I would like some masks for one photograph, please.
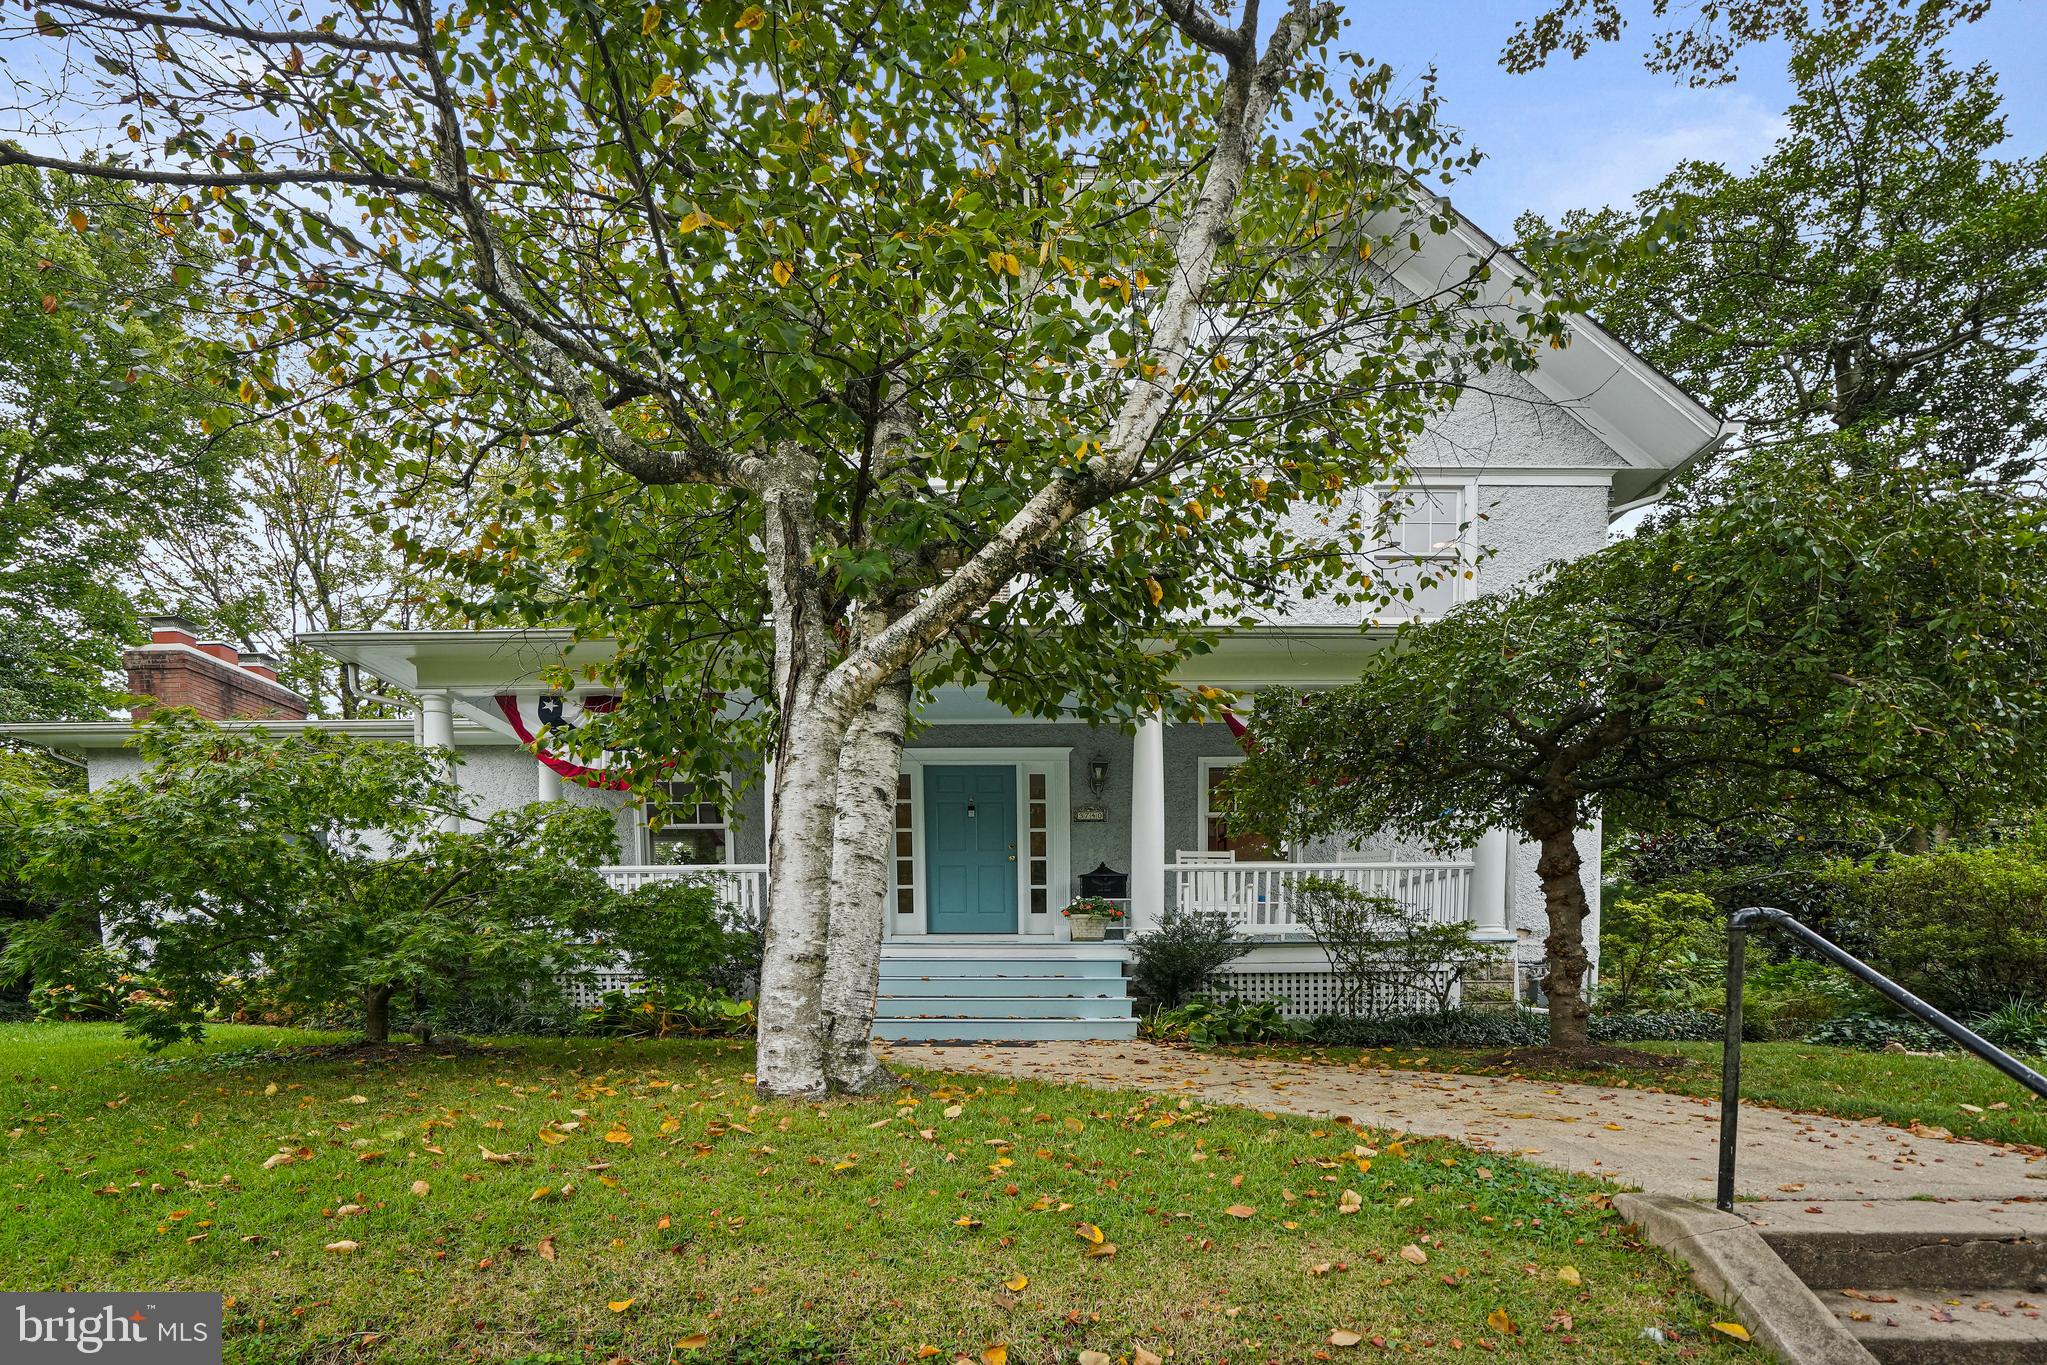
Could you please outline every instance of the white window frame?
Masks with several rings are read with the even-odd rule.
[[[722,774],[721,799],[716,803],[721,819],[716,825],[697,821],[664,823],[662,830],[719,830],[724,833],[725,863],[705,866],[727,866],[735,863],[732,822],[729,796],[735,789],[730,774]],[[653,812],[648,803],[643,800],[638,803],[637,822],[640,859],[643,865],[656,866],[656,832],[650,822]],[[707,804],[700,799],[695,804]]]
[[[1472,599],[1476,592],[1476,555],[1473,537],[1477,522],[1478,484],[1476,479],[1447,479],[1423,477],[1397,487],[1388,485],[1375,488],[1374,526],[1386,514],[1392,501],[1417,495],[1454,496],[1456,500],[1457,539],[1445,548],[1424,555],[1407,549],[1378,548],[1371,553],[1376,572],[1383,572],[1386,565],[1410,566],[1417,562],[1447,565],[1451,576],[1452,607]],[[1372,617],[1374,624],[1392,625],[1411,620],[1424,622],[1440,619],[1440,615],[1398,611],[1397,601]]]

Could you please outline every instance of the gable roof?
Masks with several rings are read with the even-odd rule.
[[[1525,375],[1541,394],[1573,417],[1616,453],[1625,468],[1613,476],[1615,512],[1653,498],[1664,482],[1687,463],[1731,438],[1738,428],[1710,410],[1586,314],[1574,314],[1569,344],[1540,354],[1534,369]],[[1421,233],[1419,250],[1406,252],[1386,264],[1394,280],[1422,296],[1462,287],[1476,267],[1488,261],[1507,265],[1479,286],[1483,307],[1501,321],[1516,313],[1514,274],[1533,277],[1527,265],[1443,198],[1414,187],[1430,209],[1447,214],[1452,224],[1446,233]]]

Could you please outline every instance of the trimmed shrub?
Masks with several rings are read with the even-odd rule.
[[[2047,852],[2033,842],[1940,853],[1834,864],[1823,875],[1842,897],[1836,923],[1845,947],[1944,1011],[1959,1017],[1982,1011],[2001,1000],[2047,1002]]]
[[[1524,1009],[1455,1010],[1394,1015],[1368,1016],[1329,1014],[1318,1016],[1306,1025],[1307,1038],[1321,1045],[1368,1047],[1395,1046],[1501,1048],[1539,1047],[1547,1043],[1547,1015]]]
[[[1158,1009],[1170,1010],[1223,985],[1222,968],[1248,952],[1253,945],[1221,914],[1170,911],[1159,926],[1140,935],[1130,942],[1133,986],[1138,994],[1149,998]]]
[[[1589,1035],[1592,1041],[1600,1043],[1623,1043],[1669,1041],[1717,1041],[1725,1035],[1724,1015],[1710,1011],[1691,1009],[1664,1010],[1624,1012],[1594,1015],[1589,1022]]]

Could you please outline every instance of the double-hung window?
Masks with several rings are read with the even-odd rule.
[[[1468,596],[1473,573],[1469,542],[1471,503],[1468,484],[1414,484],[1381,493],[1381,547],[1373,554],[1377,566],[1376,585],[1389,599],[1375,609],[1375,619],[1387,622],[1437,618]]]
[[[649,862],[659,865],[712,866],[729,862],[730,833],[725,811],[714,790],[701,790],[695,783],[678,781],[663,783],[667,801],[650,803],[647,818]]]

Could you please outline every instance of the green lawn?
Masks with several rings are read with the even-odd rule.
[[[1372,1337],[1424,1360],[1488,1349],[1522,1360],[1628,1361],[1754,1352],[1708,1330],[1712,1315],[1671,1264],[1631,1241],[1594,1184],[1452,1146],[1134,1094],[940,1077],[919,1093],[826,1105],[763,1105],[750,1090],[750,1048],[728,1043],[511,1042],[492,1054],[357,1061],[261,1058],[250,1049],[307,1041],[310,1035],[221,1027],[209,1045],[146,1060],[108,1026],[0,1026],[0,1283],[12,1288],[218,1289],[228,1295],[229,1361],[824,1362],[1072,1362],[1083,1349],[1129,1361],[1141,1346],[1176,1361],[1291,1362],[1373,1352]],[[1349,1351],[1326,1344],[1338,1328],[1366,1338]]]
[[[1944,1128],[1962,1137],[2047,1147],[2047,1103],[1975,1058],[1960,1054],[1924,1056],[1862,1051],[1803,1043],[1755,1043],[1743,1046],[1743,1099],[1771,1106],[1853,1118],[1877,1117],[1906,1127],[1916,1123]],[[1560,1068],[1536,1066],[1519,1057],[1511,1067],[1493,1063],[1501,1049],[1417,1048],[1245,1048],[1243,1052],[1315,1059],[1352,1066],[1520,1076],[1532,1079],[1635,1088],[1717,1098],[1720,1081],[1719,1043],[1657,1043],[1636,1045],[1636,1051],[1682,1058],[1682,1065],[1671,1068]],[[2047,1067],[2041,1059],[2028,1059],[2037,1068]]]

